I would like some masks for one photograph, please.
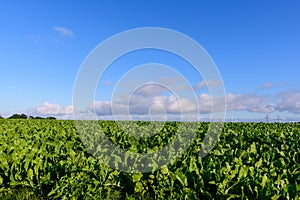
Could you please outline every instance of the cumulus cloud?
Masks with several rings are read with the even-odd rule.
[[[260,113],[270,113],[275,111],[274,106],[266,103],[267,97],[268,96],[259,96],[255,94],[232,94],[230,93],[226,95],[226,105],[225,107],[226,111],[244,111]],[[198,97],[198,103],[200,108],[200,112],[205,114],[213,112],[220,112],[224,111],[224,109],[223,100],[219,98],[212,98],[212,96],[208,94],[204,93]]]
[[[281,111],[286,111],[290,113],[296,114],[300,114],[300,90],[296,91],[288,91],[280,93],[279,95],[281,98],[280,102],[276,105],[276,110]]]
[[[211,110],[213,103],[213,99],[211,95],[204,93],[202,94],[198,97],[198,103],[200,110],[201,113],[210,113],[211,111]]]
[[[57,104],[53,104],[48,102],[45,102],[43,105],[39,106],[36,107],[29,110],[29,114],[41,116],[53,116],[68,115],[72,115],[73,113],[73,107],[72,105],[66,106],[61,106]]]
[[[118,115],[123,114],[138,115],[159,114],[174,114],[193,113],[197,113],[198,108],[196,100],[192,100],[185,98],[180,98],[173,95],[167,96],[152,96],[134,95],[129,96],[122,96],[122,98],[114,100],[113,102],[103,101],[96,101],[91,104],[89,110],[95,113],[100,116],[109,115]]]
[[[192,100],[185,98],[180,98],[178,99],[174,96],[172,96],[166,100],[169,100],[166,102],[167,110],[168,112],[176,114],[183,113],[192,113],[197,111],[197,102],[195,102]]]
[[[90,107],[89,108],[90,111],[96,111],[94,112],[98,115],[110,115],[112,114],[111,103],[112,102],[106,101],[94,101]]]
[[[63,36],[72,37],[70,38],[74,37],[74,35],[73,31],[65,27],[58,26],[54,26],[53,29],[61,35]]]
[[[245,111],[261,113],[270,113],[275,111],[275,110],[274,106],[266,103],[266,101],[268,97],[266,96],[258,96],[258,95],[254,93],[252,94],[237,94],[239,95],[232,94],[228,94],[226,98],[227,107],[227,111]]]

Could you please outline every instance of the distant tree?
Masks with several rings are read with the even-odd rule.
[[[34,118],[36,119],[45,119],[45,118],[37,116],[37,117]]]
[[[20,117],[20,115],[18,114],[14,114],[11,116],[7,118],[10,119],[19,119]]]
[[[28,119],[45,119],[52,120],[56,120],[56,118],[51,116],[50,117],[46,117],[46,118],[38,116],[34,117],[35,116],[29,116]]]
[[[22,119],[27,119],[29,117],[27,115],[23,114],[21,114],[20,117]]]
[[[5,119],[1,116],[0,114],[0,119]]]
[[[20,119],[27,119],[29,117],[27,115],[23,114],[21,114],[20,117]]]
[[[27,119],[28,118],[27,115],[23,114],[13,114],[13,115],[8,118],[11,119]]]
[[[47,119],[54,120],[56,120],[56,118],[51,116],[49,117],[47,117]]]
[[[10,119],[31,119],[29,120],[34,119],[43,119],[56,120],[56,118],[51,116],[46,118],[45,117],[35,116],[37,117],[32,116],[28,116],[24,114],[14,114],[11,116],[7,118]],[[4,118],[0,116],[0,120],[2,118]]]

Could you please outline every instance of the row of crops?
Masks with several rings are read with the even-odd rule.
[[[119,157],[114,151],[102,155],[107,150],[101,141],[101,137],[79,137],[82,131],[73,121],[53,120],[18,120],[0,119],[0,199],[275,199],[300,199],[300,123],[225,123],[218,142],[208,155],[203,158],[199,156],[202,141],[209,127],[209,123],[193,123],[192,127],[196,128],[196,136],[190,145],[177,160],[167,165],[160,167],[153,166],[153,170],[143,173],[137,171],[129,172],[119,170],[124,164],[124,157]],[[137,134],[127,134],[125,130],[130,129],[121,129],[115,121],[98,121],[97,125],[115,146],[128,152],[143,153],[155,152],[174,140],[180,126],[188,127],[192,125],[175,122],[167,122],[161,126],[160,122],[153,126],[153,130],[162,127],[158,132],[150,137],[136,137],[142,129],[131,130]],[[94,123],[85,122],[81,127],[90,135],[95,130]],[[128,162],[134,167],[136,161],[134,157],[128,156]],[[146,122],[136,122],[137,127],[146,127],[150,125]],[[115,159],[108,160],[108,165],[103,163],[103,159],[109,159],[108,155]]]

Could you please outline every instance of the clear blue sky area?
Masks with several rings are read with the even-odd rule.
[[[278,115],[286,119],[300,119],[300,11],[300,1],[259,0],[251,1],[232,0],[224,1],[209,0],[189,1],[162,1],[158,0],[144,1],[55,1],[30,1],[1,0],[0,5],[0,87],[1,94],[0,107],[0,114],[6,116],[16,112],[29,112],[39,115],[57,115],[63,118],[72,102],[73,85],[80,66],[90,51],[107,38],[113,35],[126,30],[143,27],[161,27],[175,30],[187,35],[195,40],[204,47],[216,64],[222,76],[228,97],[228,119],[260,119],[268,115],[276,119]],[[151,62],[159,62],[173,65],[179,71],[186,75],[191,83],[196,85],[200,81],[187,66],[180,69],[181,61],[175,62],[171,56],[150,51],[138,53],[132,59],[129,54],[125,63],[128,69],[134,65]],[[97,91],[96,100],[100,102],[108,101],[115,82],[122,76],[122,70],[112,66],[103,78],[105,86]],[[60,110],[55,113],[53,109]],[[196,94],[201,96],[201,91]]]

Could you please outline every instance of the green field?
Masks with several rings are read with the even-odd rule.
[[[204,137],[210,123],[197,123],[197,136],[192,144],[177,161],[159,169],[153,168],[152,172],[142,173],[130,173],[116,170],[104,164],[93,156],[87,150],[79,137],[73,121],[53,120],[18,120],[0,119],[0,199],[300,199],[300,123],[225,123],[223,131],[218,142],[211,152],[204,158],[199,158],[199,151]],[[166,122],[160,132],[149,138],[137,138],[120,130],[114,121],[98,121],[99,125],[111,141],[119,147],[129,151],[142,153],[153,152],[168,144],[174,137],[181,122]],[[95,155],[101,156],[97,150],[104,150],[90,143],[89,149],[94,149]],[[113,162],[117,166],[122,164],[122,160],[115,158]],[[146,126],[148,122],[135,122],[140,126]],[[86,128],[91,128],[87,123]]]

